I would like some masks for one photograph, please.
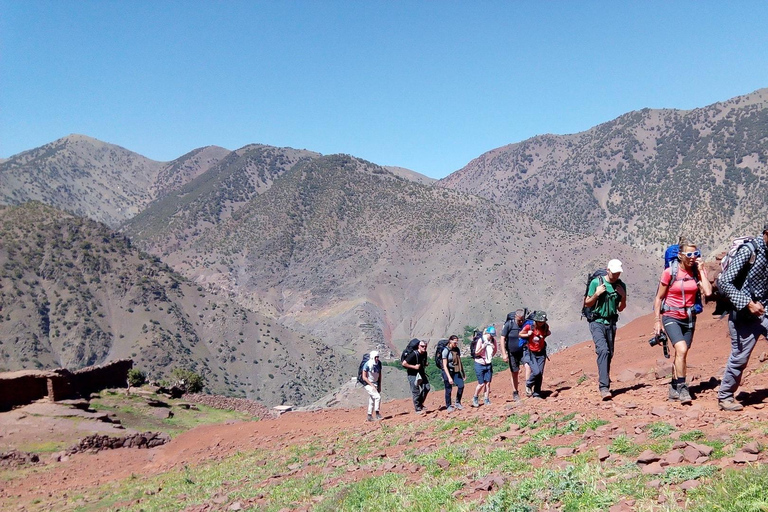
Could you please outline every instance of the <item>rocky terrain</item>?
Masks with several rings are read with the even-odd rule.
[[[613,369],[614,400],[602,403],[597,392],[594,352],[590,342],[579,343],[552,356],[545,370],[546,399],[512,402],[508,372],[494,376],[492,405],[450,413],[442,411],[442,395],[434,392],[427,400],[427,415],[415,415],[408,400],[388,400],[385,386],[382,422],[366,423],[364,408],[287,413],[273,419],[203,427],[184,433],[167,444],[151,450],[125,449],[73,456],[65,463],[52,463],[33,477],[12,475],[0,493],[0,504],[24,511],[45,508],[68,509],[87,504],[95,509],[107,505],[131,510],[173,503],[188,510],[277,510],[284,507],[306,510],[345,510],[383,502],[404,507],[416,496],[436,509],[469,510],[477,507],[573,510],[711,510],[715,505],[752,506],[759,501],[764,474],[748,468],[767,462],[765,449],[766,347],[760,346],[747,371],[738,397],[746,406],[742,413],[724,413],[717,410],[716,390],[729,347],[724,321],[702,315],[688,360],[693,402],[689,407],[665,400],[671,367],[659,348],[648,346],[652,317],[642,317],[619,330]],[[723,497],[718,490],[724,485],[739,485],[739,496]]]

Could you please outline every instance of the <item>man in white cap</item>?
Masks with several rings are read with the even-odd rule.
[[[585,299],[584,306],[592,308],[593,315],[589,325],[595,347],[599,377],[599,390],[602,400],[609,400],[613,397],[610,388],[610,368],[613,355],[616,326],[620,312],[626,308],[626,285],[620,280],[620,276],[623,271],[622,264],[618,259],[613,259],[608,262],[606,269],[606,275],[596,277],[589,283],[588,295]]]
[[[366,383],[365,388],[369,395],[367,421],[374,421],[373,415],[375,411],[375,420],[381,420],[380,410],[381,374],[382,365],[379,359],[379,352],[375,350],[370,352],[368,360],[363,367],[362,376],[363,381]]]

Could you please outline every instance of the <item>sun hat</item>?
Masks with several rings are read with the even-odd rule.
[[[607,266],[607,270],[608,270],[613,273],[619,273],[623,272],[622,263],[619,259],[613,259],[608,262]]]
[[[536,311],[534,315],[534,316],[533,320],[537,322],[545,322],[547,321],[547,317],[546,312],[542,311]]]

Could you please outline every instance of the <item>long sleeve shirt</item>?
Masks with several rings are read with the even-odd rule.
[[[756,252],[754,262],[749,269],[744,279],[742,271],[749,263],[753,255],[751,248],[746,244],[742,245],[733,257],[726,270],[719,275],[717,279],[718,289],[727,296],[737,311],[743,310],[752,300],[765,303],[768,298],[768,258],[766,245],[761,235],[755,239]],[[738,283],[743,279],[743,284]]]

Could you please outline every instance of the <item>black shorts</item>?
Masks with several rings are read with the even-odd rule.
[[[685,341],[688,348],[691,347],[695,326],[695,319],[694,322],[694,327],[689,327],[688,321],[669,317],[665,315],[662,318],[662,323],[672,346],[681,341]]]
[[[524,351],[521,347],[519,350],[513,352],[508,350],[508,362],[511,372],[518,372],[520,369],[520,367],[523,363]]]

